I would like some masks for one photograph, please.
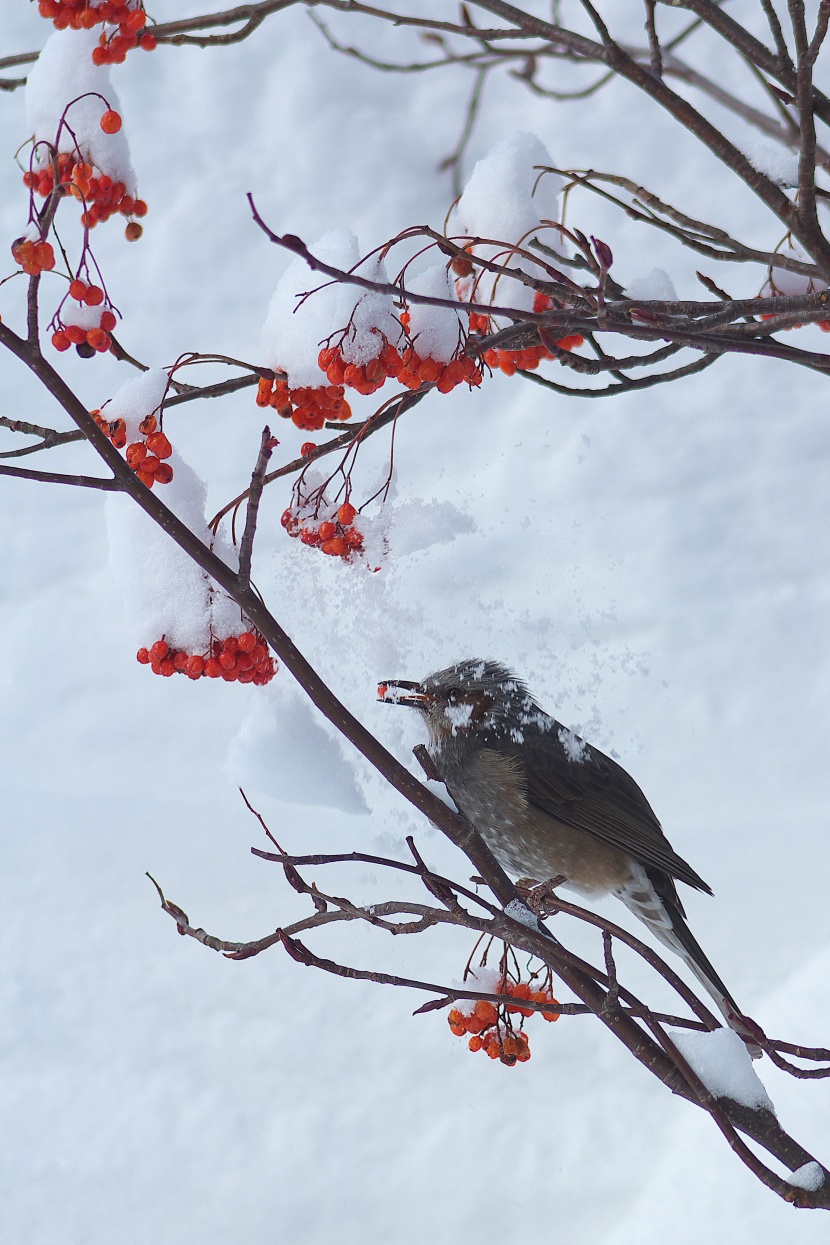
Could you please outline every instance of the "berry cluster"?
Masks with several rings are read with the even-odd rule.
[[[72,344],[79,348],[87,347],[78,351],[83,357],[90,357],[95,352],[103,353],[109,350],[111,345],[110,334],[116,323],[115,314],[108,310],[102,311],[99,325],[91,328],[85,328],[77,324],[61,324],[52,335],[52,346],[60,352],[67,351]]]
[[[350,406],[344,399],[344,390],[342,385],[290,388],[286,380],[282,379],[273,380],[260,378],[256,400],[259,407],[273,407],[281,417],[291,419],[297,428],[307,431],[319,431],[328,420],[348,420],[352,414]]]
[[[42,272],[52,270],[55,265],[55,258],[53,249],[51,244],[43,239],[35,241],[23,238],[19,238],[12,244],[11,251],[13,257],[27,275],[34,276],[38,275]]]
[[[281,520],[282,525],[290,536],[295,538],[299,537],[303,544],[317,548],[326,555],[340,557],[345,561],[351,560],[355,554],[361,553],[363,546],[363,536],[353,525],[358,512],[348,501],[339,506],[332,518],[320,522],[303,519],[290,508],[284,511]]]
[[[542,360],[555,358],[555,354],[540,343],[520,350],[491,349],[483,353],[483,358],[490,368],[501,370],[505,375],[512,376],[518,370],[535,370]],[[484,335],[492,330],[487,316],[471,313],[470,318],[470,330]],[[533,309],[536,314],[542,314],[554,306],[553,298],[543,293],[535,292]],[[557,339],[556,345],[559,349],[571,351],[582,345],[584,340],[581,335],[573,334]]]
[[[388,378],[398,378],[404,363],[395,347],[383,339],[382,349],[376,357],[361,365],[347,362],[343,357],[341,348],[328,347],[321,350],[318,357],[319,366],[326,374],[331,385],[352,387],[361,395],[368,396],[379,390]]]
[[[123,62],[128,51],[137,46],[149,51],[156,47],[155,37],[149,32],[142,33],[146,24],[146,15],[141,0],[135,5],[117,0],[64,0],[39,0],[38,9],[41,16],[52,21],[57,29],[90,29],[99,24],[115,25],[119,28],[110,35],[102,34],[98,48],[93,49],[92,60],[97,65]]]
[[[482,374],[475,360],[470,356],[459,353],[446,364],[428,357],[422,358],[412,345],[405,350],[401,360],[401,367],[397,375],[397,380],[410,390],[418,389],[424,383],[434,384],[438,391],[447,394],[458,385],[465,382],[472,387],[480,386],[482,379]],[[400,316],[401,323],[405,330],[409,330],[410,320],[409,312],[403,311]]]
[[[101,311],[98,324],[90,327],[83,326],[76,323],[63,323],[59,311],[53,322],[57,327],[52,336],[52,343],[55,349],[62,352],[68,350],[72,344],[83,349],[78,352],[89,358],[95,351],[102,352],[109,350],[111,343],[110,335],[116,324],[116,316],[109,307],[105,306]],[[69,296],[83,306],[96,307],[104,303],[105,295],[103,288],[94,284],[89,284],[76,277],[69,285]]]
[[[96,409],[90,412],[95,422],[108,438],[116,449],[123,449],[127,443],[127,436],[126,423],[122,417],[111,421],[103,417],[100,410]]]
[[[150,666],[153,673],[166,677],[181,673],[194,680],[202,677],[221,678],[229,682],[252,683],[260,687],[270,682],[276,671],[276,662],[269,654],[264,637],[254,628],[236,636],[231,636],[223,640],[213,639],[206,653],[201,654],[172,649],[163,637],[149,648],[141,647],[136,654],[138,662]]]
[[[124,181],[115,181],[105,173],[96,174],[93,166],[80,160],[71,153],[62,152],[57,157],[58,179],[64,193],[72,195],[82,201],[85,209],[80,222],[89,229],[117,213],[127,217],[143,217],[147,212],[147,203],[128,194]],[[30,189],[46,199],[54,190],[54,168],[51,161],[41,170],[30,170],[23,174],[23,182]],[[134,240],[141,235],[141,228],[134,220],[127,227],[127,239]],[[110,110],[103,114],[102,121],[111,113],[114,118],[119,115]]]
[[[167,484],[172,480],[174,473],[170,464],[164,461],[172,455],[172,447],[165,433],[158,429],[156,415],[150,414],[139,423],[139,432],[144,439],[133,442],[126,447],[126,462],[149,489],[156,484]]]
[[[527,1061],[531,1056],[527,1037],[521,1029],[514,1029],[510,1016],[517,1015],[523,1017],[519,1024],[523,1025],[524,1019],[533,1015],[533,1009],[522,1006],[522,1000],[550,1004],[557,1003],[551,990],[533,990],[530,983],[512,980],[505,975],[501,979],[494,992],[518,1001],[497,1005],[487,1000],[479,999],[471,1006],[453,1008],[449,1013],[448,1020],[451,1030],[457,1036],[469,1035],[468,1048],[474,1052],[483,1050],[492,1060],[498,1058],[508,1066]],[[559,1013],[543,1013],[545,1020],[557,1021]]]

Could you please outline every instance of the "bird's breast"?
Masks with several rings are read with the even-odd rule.
[[[627,883],[631,875],[631,861],[628,855],[602,842],[587,832],[567,825],[529,802],[523,766],[518,758],[484,747],[463,758],[435,756],[437,768],[458,806],[474,825],[499,861],[511,874],[543,881],[562,874],[574,889],[585,895],[595,895],[608,893]]]

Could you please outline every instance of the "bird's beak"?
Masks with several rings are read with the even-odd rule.
[[[387,680],[378,684],[378,698],[380,702],[415,707],[421,707],[433,703],[434,697],[431,693],[425,692],[417,682],[405,680]]]

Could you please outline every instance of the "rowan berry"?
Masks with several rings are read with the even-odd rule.
[[[122,128],[122,120],[119,114],[115,110],[109,109],[103,113],[100,122],[100,128],[106,133],[111,135],[116,133]]]

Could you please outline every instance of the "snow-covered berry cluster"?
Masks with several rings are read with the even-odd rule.
[[[328,420],[348,420],[351,416],[351,408],[344,398],[343,385],[298,386],[291,389],[286,380],[261,378],[258,385],[256,401],[260,407],[272,407],[282,418],[290,418],[298,429],[309,431],[319,431]]]
[[[125,455],[127,463],[149,489],[156,484],[169,484],[175,474],[172,467],[166,460],[172,456],[172,446],[165,433],[159,429],[156,416],[152,414],[146,417],[139,423],[138,430],[142,439],[135,440],[127,446]]]
[[[41,16],[52,21],[57,30],[88,30],[100,24],[116,27],[113,31],[101,33],[99,43],[92,51],[92,62],[98,66],[123,62],[128,52],[137,46],[149,52],[156,47],[155,35],[145,30],[147,19],[142,0],[130,0],[123,2],[115,0],[57,0],[39,0],[38,9]]]
[[[326,347],[319,352],[318,365],[326,374],[331,385],[351,387],[364,396],[369,396],[381,388],[387,379],[399,377],[403,365],[403,361],[396,348],[379,335],[380,350],[378,354],[363,363],[350,362],[343,352],[343,347]]]
[[[556,1000],[550,987],[534,990],[531,983],[513,979],[507,974],[499,975],[498,980],[489,980],[494,974],[478,971],[479,984],[491,986],[491,993],[502,995],[515,1001],[498,1005],[488,1000],[460,1000],[448,1015],[448,1023],[455,1036],[469,1036],[468,1047],[473,1052],[483,1051],[490,1057],[511,1066],[530,1059],[529,1041],[523,1030],[524,1020],[534,1014],[534,1010],[521,1005],[528,1001],[546,1004],[556,1004]],[[553,1022],[559,1018],[559,1013],[542,1013],[545,1020]],[[513,1016],[521,1017],[516,1028]]]
[[[61,353],[74,344],[82,356],[90,356],[95,352],[106,352],[111,346],[110,335],[116,325],[116,315],[108,304],[104,290],[94,282],[89,284],[77,276],[70,282],[68,294],[58,309],[52,323],[52,346]]]
[[[353,525],[358,512],[350,502],[344,502],[335,509],[330,507],[328,516],[321,519],[319,513],[314,516],[289,507],[283,512],[281,523],[289,536],[300,539],[303,544],[319,549],[322,553],[349,561],[363,550],[363,534]]]
[[[189,653],[181,649],[173,649],[163,637],[149,647],[141,647],[136,654],[137,662],[150,666],[153,673],[167,678],[179,672],[194,680],[202,677],[223,679],[228,682],[251,683],[261,687],[272,680],[278,664],[270,655],[264,638],[255,627],[235,636],[230,636],[223,640],[213,639],[205,653]]]

